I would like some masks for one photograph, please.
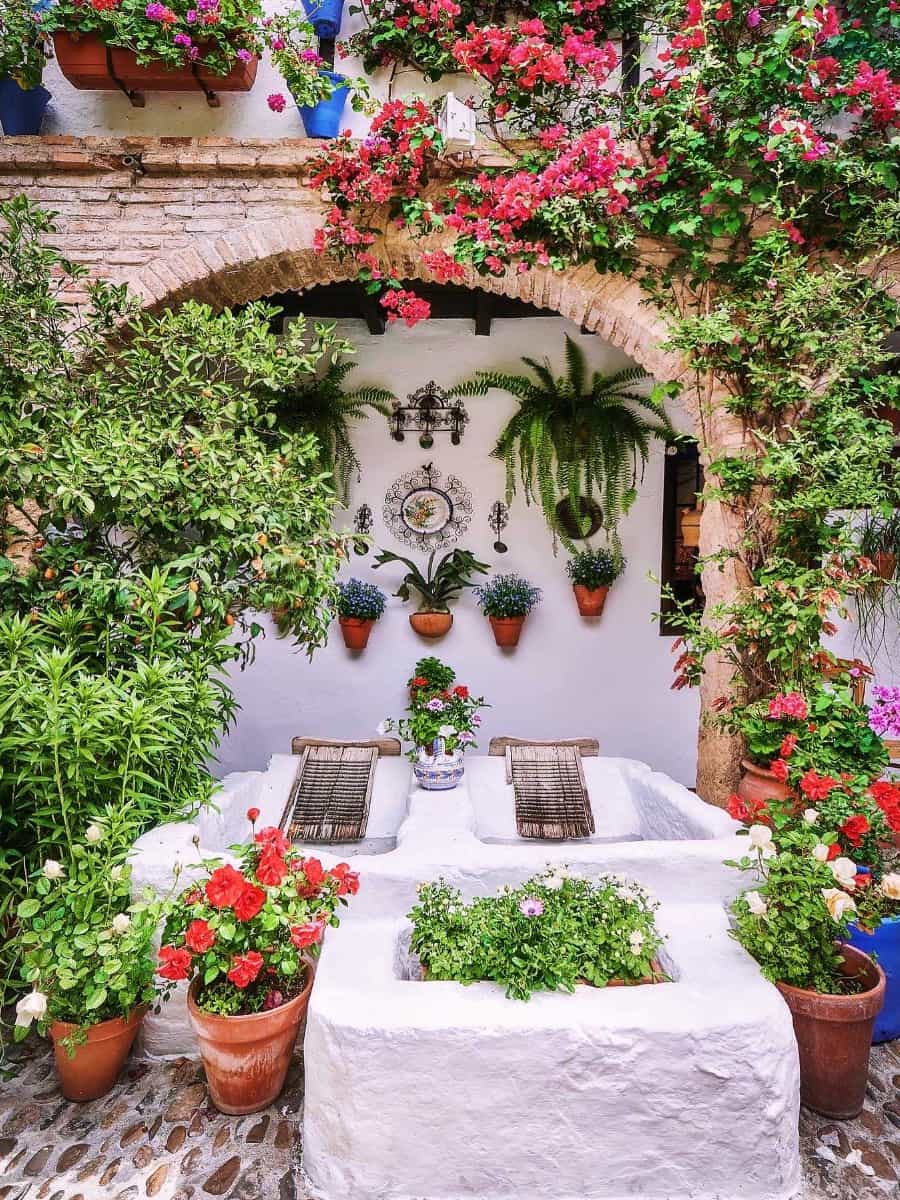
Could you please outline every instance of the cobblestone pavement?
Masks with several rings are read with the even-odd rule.
[[[132,1061],[116,1090],[102,1100],[80,1105],[64,1101],[56,1087],[51,1058],[36,1040],[20,1048],[21,1068],[15,1077],[0,1085],[0,1200],[199,1200],[307,1200],[299,1174],[302,1061],[296,1057],[281,1098],[267,1111],[243,1118],[220,1115],[210,1104],[200,1063],[185,1058],[169,1062]],[[900,1195],[900,1041],[873,1049],[867,1107],[855,1121],[836,1123],[804,1110],[801,1116],[801,1140],[807,1200],[879,1200]]]

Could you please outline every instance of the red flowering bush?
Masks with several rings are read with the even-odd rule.
[[[212,868],[207,879],[184,890],[167,921],[157,973],[168,981],[199,979],[196,1002],[204,1010],[225,1015],[243,1015],[277,1007],[299,993],[305,982],[303,954],[317,954],[327,926],[338,924],[337,909],[358,891],[359,878],[345,862],[327,870],[317,858],[306,858],[293,850],[277,828],[260,829],[250,845],[233,847],[239,866],[207,864]],[[247,812],[252,824],[259,816],[258,810]]]

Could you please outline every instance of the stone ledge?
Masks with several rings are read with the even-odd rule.
[[[37,173],[77,171],[83,173],[104,173],[123,170],[122,158],[139,156],[145,173],[164,175],[215,173],[226,174],[290,175],[303,171],[306,163],[323,148],[320,140],[300,138],[264,139],[244,139],[221,137],[80,137],[62,136],[5,138],[0,141],[0,175],[31,169]]]

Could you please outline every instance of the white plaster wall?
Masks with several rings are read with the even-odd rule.
[[[519,571],[544,590],[543,602],[528,618],[519,647],[512,652],[497,649],[489,626],[469,594],[454,606],[454,627],[443,641],[420,640],[407,623],[414,606],[392,598],[361,656],[346,651],[336,625],[330,643],[309,662],[268,628],[253,666],[231,680],[243,711],[222,747],[218,772],[264,768],[271,753],[289,751],[291,736],[368,737],[385,716],[402,714],[406,681],[417,658],[433,652],[455,668],[460,679],[493,705],[484,715],[482,750],[497,733],[537,737],[596,735],[603,754],[638,759],[690,786],[695,782],[697,699],[692,692],[671,692],[671,638],[660,636],[652,615],[658,606],[659,588],[647,575],[660,571],[663,447],[655,447],[637,502],[620,527],[629,569],[611,590],[603,616],[597,623],[579,618],[565,568],[566,552],[554,559],[551,538],[539,510],[515,499],[504,537],[510,552],[497,556],[487,518],[491,503],[504,495],[504,469],[488,455],[515,402],[508,395],[493,393],[467,402],[471,419],[459,448],[439,436],[431,452],[420,449],[416,435],[399,444],[390,439],[384,419],[377,415],[360,424],[354,440],[362,463],[362,481],[355,484],[347,524],[356,505],[366,501],[376,514],[375,545],[408,554],[380,520],[383,495],[397,476],[431,459],[445,473],[456,473],[472,491],[475,511],[468,533],[459,541],[498,571]],[[619,352],[558,317],[494,321],[491,337],[475,337],[470,321],[428,321],[412,330],[391,326],[383,337],[369,335],[361,322],[341,322],[339,332],[357,344],[359,365],[350,382],[380,384],[403,397],[432,379],[446,387],[478,368],[517,369],[521,355],[548,356],[561,367],[564,331],[579,340],[593,366],[610,372],[628,363]],[[373,571],[374,550],[366,557],[354,556],[342,575],[374,581],[388,593],[399,584],[403,570],[391,565]],[[673,411],[676,422],[687,429],[685,416]]]

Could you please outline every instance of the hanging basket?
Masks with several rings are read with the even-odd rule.
[[[172,69],[160,62],[138,65],[134,51],[105,45],[95,34],[76,35],[63,31],[53,33],[55,56],[62,74],[75,87],[82,90],[123,91],[136,106],[143,106],[142,90],[203,93],[211,106],[217,106],[216,92],[248,92],[254,84],[259,60],[253,56],[248,62],[238,61],[226,75],[217,77],[204,68],[192,65]],[[203,45],[198,48],[203,55]]]

